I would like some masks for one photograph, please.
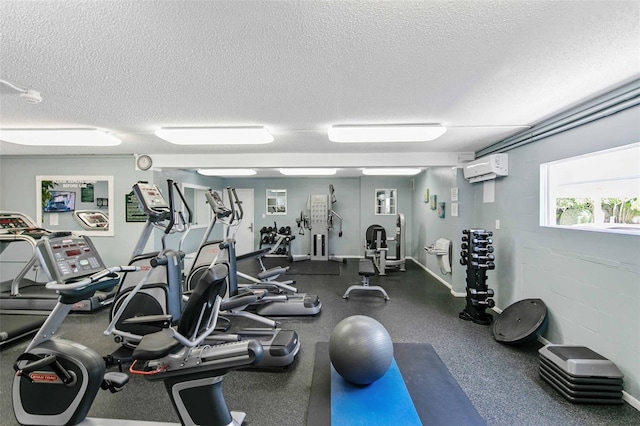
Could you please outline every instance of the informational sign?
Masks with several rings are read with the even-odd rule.
[[[94,186],[92,183],[88,183],[84,185],[86,186],[80,188],[81,194],[81,202],[88,202],[93,203],[94,201]]]
[[[131,192],[125,195],[126,218],[126,222],[146,222],[147,216],[143,210],[139,206],[137,198],[132,190]]]

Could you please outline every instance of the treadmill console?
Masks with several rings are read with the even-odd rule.
[[[44,238],[39,241],[36,247],[38,256],[49,278],[58,282],[63,283],[76,279],[88,276],[105,269],[105,266],[93,244],[89,238],[85,236],[65,236],[67,237],[50,238]]]
[[[109,220],[108,216],[104,212],[97,210],[78,210],[74,212],[74,218],[84,229],[89,230],[108,230],[109,224]]]
[[[28,216],[15,212],[0,212],[0,234],[23,235],[38,239],[46,235],[50,235],[50,232],[42,228],[38,228],[34,222]]]
[[[25,229],[31,227],[25,221],[22,217],[16,216],[2,216],[0,219],[0,229],[4,230]]]
[[[155,222],[170,218],[171,213],[169,204],[166,201],[157,185],[146,183],[148,182],[137,182],[133,187],[134,192],[138,200],[139,206],[149,215],[151,220]]]

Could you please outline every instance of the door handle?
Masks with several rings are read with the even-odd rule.
[[[252,233],[253,231],[253,224],[252,222],[249,226],[249,229]]]

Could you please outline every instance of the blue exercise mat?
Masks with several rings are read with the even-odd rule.
[[[485,426],[486,424],[453,376],[430,344],[395,343],[394,348],[394,359],[412,403],[422,425],[451,426]],[[343,416],[348,422],[351,415],[349,410],[342,412],[343,408],[333,406],[332,395],[332,368],[329,357],[329,342],[321,342],[316,345],[316,354],[306,426],[335,426],[343,424],[359,424],[357,423],[337,423]],[[382,424],[376,416],[361,424],[374,425]],[[394,424],[404,424],[401,420]],[[332,419],[336,419],[336,423],[332,423]],[[396,373],[392,371],[392,378]]]
[[[331,365],[331,426],[370,426],[372,423],[371,419],[375,419],[375,426],[421,426],[422,424],[395,360],[392,360],[390,367],[384,376],[367,386],[360,386],[354,385],[344,380]]]

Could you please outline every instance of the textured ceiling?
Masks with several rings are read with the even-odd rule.
[[[415,1],[4,1],[0,2],[0,78],[41,92],[44,101],[37,105],[24,104],[13,90],[0,86],[0,125],[4,128],[93,127],[116,133],[124,142],[112,148],[32,148],[0,142],[1,155],[44,154],[121,154],[182,155],[225,154],[226,161],[239,153],[247,166],[262,154],[274,154],[267,165],[275,167],[290,153],[333,153],[350,161],[362,153],[416,153],[422,166],[428,166],[430,153],[472,152],[496,142],[558,112],[640,76],[640,2],[588,1],[465,1],[453,2]],[[328,141],[326,131],[330,125],[351,123],[442,123],[450,130],[436,142],[417,144],[335,144]],[[276,142],[263,146],[219,147],[173,146],[152,134],[158,126],[210,126],[264,125],[272,131]]]

